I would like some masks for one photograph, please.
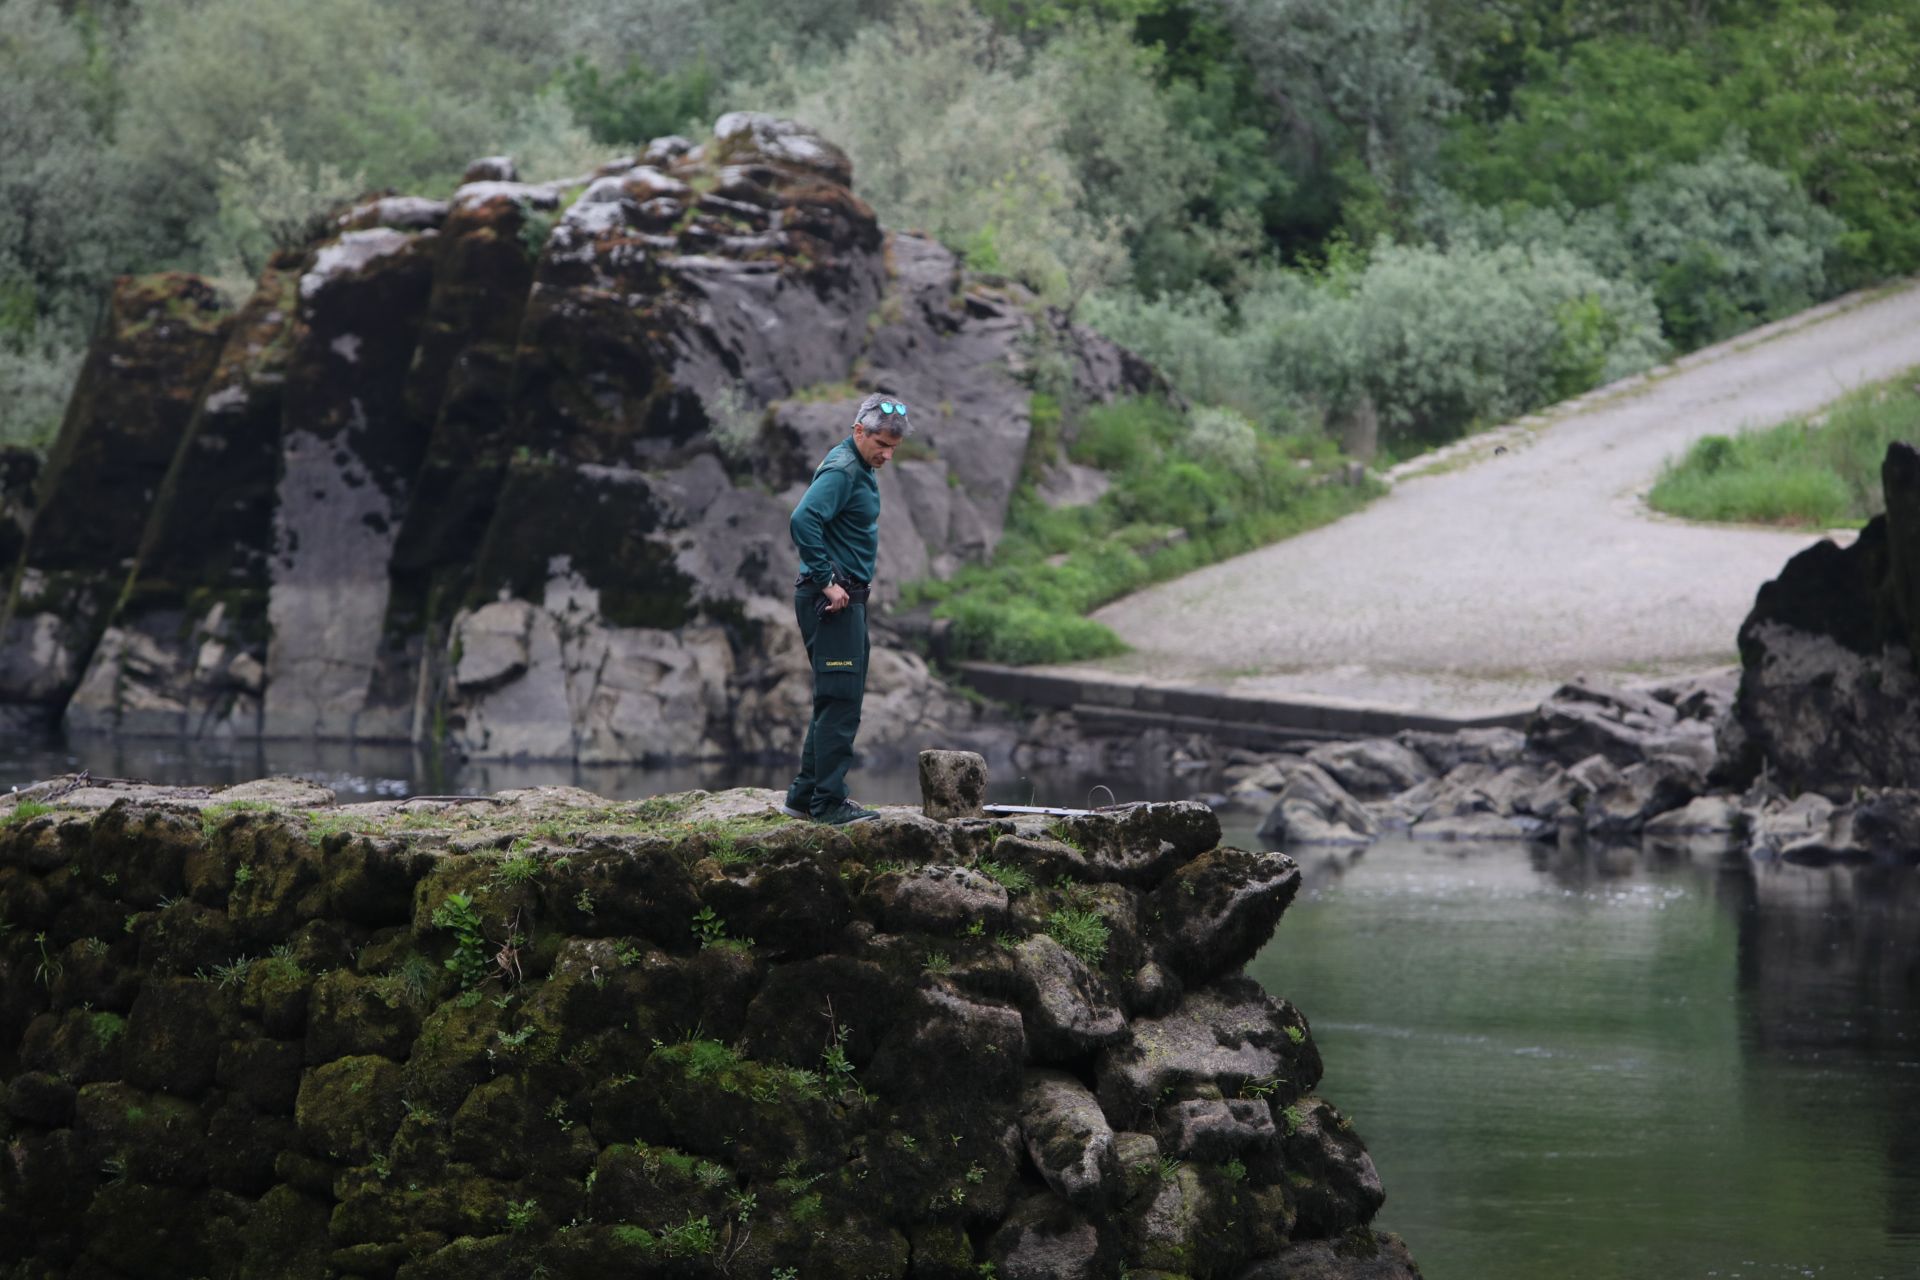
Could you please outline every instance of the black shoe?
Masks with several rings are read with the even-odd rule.
[[[780,813],[793,818],[807,820],[812,816],[807,810],[797,807],[790,802],[782,802],[778,808]]]
[[[879,816],[876,811],[860,807],[850,801],[842,801],[839,805],[823,813],[812,815],[814,821],[832,825],[846,825],[873,819]]]

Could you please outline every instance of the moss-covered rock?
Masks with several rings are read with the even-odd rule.
[[[509,1017],[505,1009],[481,992],[475,990],[447,1000],[425,1018],[406,1064],[403,1077],[405,1096],[416,1105],[449,1116],[472,1088],[490,1078],[500,1035],[508,1030]]]
[[[727,1212],[727,1194],[739,1187],[740,1175],[730,1167],[674,1148],[636,1142],[612,1144],[604,1148],[596,1161],[589,1207],[595,1221],[608,1224],[631,1223],[658,1231],[698,1217],[719,1218]]]
[[[1363,1146],[1310,1091],[1321,1064],[1303,1017],[1240,975],[1210,976],[1271,928],[1291,866],[1234,851],[1186,853],[1191,814],[1170,810],[1152,851],[1097,850],[1122,827],[1047,830],[1045,821],[891,821],[844,833],[767,822],[765,795],[699,796],[620,808],[574,792],[534,792],[496,806],[340,808],[321,827],[305,809],[225,807],[203,822],[126,801],[106,824],[113,863],[92,862],[94,817],[68,818],[25,841],[1,827],[3,892],[43,914],[49,937],[0,936],[0,1024],[13,1157],[0,1217],[39,1274],[139,1274],[133,1231],[169,1214],[157,1255],[167,1274],[398,1277],[472,1270],[564,1276],[883,1275],[1102,1275],[1120,1269],[1233,1280],[1253,1268],[1319,1237],[1358,1238],[1380,1201]],[[126,849],[158,848],[156,866],[131,874]],[[194,895],[162,903],[145,895],[179,879]],[[75,1001],[119,991],[127,1014]]]
[[[183,1096],[198,1096],[214,1081],[220,1051],[238,1022],[237,999],[232,990],[207,979],[152,979],[142,989],[127,1020],[124,1042],[126,1078],[139,1085]]]
[[[324,1280],[328,1275],[326,1226],[328,1214],[325,1202],[303,1194],[288,1185],[274,1186],[261,1197],[247,1227],[245,1249],[241,1259],[241,1280],[265,1280],[269,1277],[283,1277],[287,1280]]]
[[[180,899],[161,909],[140,935],[139,966],[155,973],[186,976],[209,971],[230,964],[240,953],[241,945],[226,913],[188,899]]]
[[[351,1055],[378,1054],[398,1061],[405,1058],[419,1033],[422,1017],[420,999],[402,982],[392,977],[368,978],[339,969],[319,977],[312,985],[306,1029],[305,1050],[308,1063],[323,1063]]]
[[[1300,875],[1296,863],[1286,855],[1218,847],[1181,865],[1155,890],[1145,910],[1154,923],[1149,936],[1168,966],[1186,982],[1199,983],[1219,973],[1234,971],[1249,962],[1271,936],[1281,916],[1299,889]]]
[[[1384,1191],[1372,1160],[1350,1123],[1320,1098],[1308,1095],[1281,1112],[1282,1138],[1274,1172],[1283,1175],[1292,1193],[1301,1225],[1310,1235],[1336,1237],[1371,1220],[1384,1201]]]
[[[208,1182],[218,1188],[246,1196],[259,1196],[276,1182],[275,1161],[279,1152],[297,1144],[299,1137],[297,1126],[290,1116],[258,1112],[244,1097],[235,1096],[208,1117],[206,1146]]]
[[[754,1058],[817,1070],[828,1051],[837,1048],[856,1071],[869,1065],[880,1044],[901,1017],[920,976],[920,965],[887,964],[849,955],[834,955],[772,967],[748,1010],[744,1030],[744,1047]]]
[[[86,1256],[122,1275],[165,1275],[188,1276],[206,1274],[214,1268],[204,1233],[205,1224],[199,1196],[183,1187],[153,1186],[130,1180],[109,1181],[92,1200],[81,1227]]]
[[[5,1108],[7,1115],[18,1121],[44,1128],[64,1127],[69,1124],[73,1115],[77,1090],[74,1084],[56,1075],[38,1071],[28,1071],[15,1076],[8,1085],[5,1098]]]
[[[186,869],[188,854],[203,846],[204,839],[197,816],[190,810],[115,803],[91,824],[87,848],[79,864],[98,882],[111,883],[118,899],[150,908],[187,892]]]
[[[341,1244],[396,1242],[422,1230],[448,1237],[492,1235],[507,1228],[514,1187],[485,1177],[467,1165],[448,1165],[433,1180],[409,1179],[371,1167],[343,1174],[334,1181],[333,1193],[337,1200],[327,1228],[333,1240]]]
[[[829,1083],[814,1074],[746,1059],[722,1042],[696,1039],[655,1049],[633,1081],[616,1081],[594,1090],[592,1122],[596,1136],[620,1130],[653,1144],[675,1146],[739,1169],[751,1177],[772,1177],[790,1163],[801,1168],[816,1168],[834,1149],[837,1126],[834,1105],[828,1098]]]
[[[57,712],[79,682],[125,579],[124,565],[137,554],[152,499],[171,463],[225,335],[229,315],[216,290],[204,280],[178,272],[116,279],[99,333],[91,345],[76,390],[37,483],[40,501],[21,561],[21,574],[5,617],[5,637],[40,660],[7,663],[0,700]],[[32,652],[36,628],[41,649]]]
[[[295,1116],[302,1139],[312,1151],[335,1160],[358,1164],[374,1153],[384,1152],[404,1113],[401,1070],[392,1060],[373,1055],[347,1057],[311,1068],[304,1074],[296,1101]]]
[[[756,861],[732,864],[698,887],[701,900],[730,938],[747,939],[768,954],[785,958],[808,958],[830,949],[852,916],[852,904],[834,863],[819,853],[795,850]]]
[[[245,1015],[258,1020],[268,1035],[281,1039],[294,1039],[304,1034],[313,979],[292,955],[277,953],[250,963],[240,989],[240,1008]]]
[[[216,1066],[215,1081],[220,1088],[238,1094],[254,1111],[291,1116],[295,1107],[305,1059],[302,1047],[298,1042],[258,1038],[229,1040],[222,1046]]]
[[[145,1182],[191,1187],[203,1184],[207,1177],[206,1116],[192,1101],[162,1093],[148,1093],[117,1082],[87,1085],[79,1091],[75,1111],[75,1129],[100,1168]]]
[[[114,1013],[72,1009],[62,1015],[42,1014],[29,1025],[20,1044],[20,1062],[30,1070],[50,1073],[75,1086],[118,1079],[122,1075],[126,1043],[127,1020]]]

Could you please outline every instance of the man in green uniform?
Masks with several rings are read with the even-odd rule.
[[[799,769],[781,809],[786,814],[838,825],[872,819],[876,814],[849,801],[846,777],[860,720],[868,655],[866,603],[877,560],[880,501],[876,472],[888,462],[909,429],[907,405],[877,393],[861,401],[851,435],[828,452],[790,518],[790,534],[802,561],[795,592],[795,613],[813,672],[812,714],[802,747]]]

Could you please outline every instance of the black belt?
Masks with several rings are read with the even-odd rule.
[[[864,603],[870,594],[872,587],[872,582],[853,579],[836,571],[830,580],[830,584],[839,586],[847,592],[852,603]],[[796,589],[815,584],[810,574],[803,570],[797,576],[794,584]]]

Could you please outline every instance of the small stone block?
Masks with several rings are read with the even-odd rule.
[[[952,819],[982,816],[987,780],[986,762],[982,756],[973,752],[946,750],[924,750],[918,756],[919,777],[923,800],[923,811],[928,818],[943,821]]]

